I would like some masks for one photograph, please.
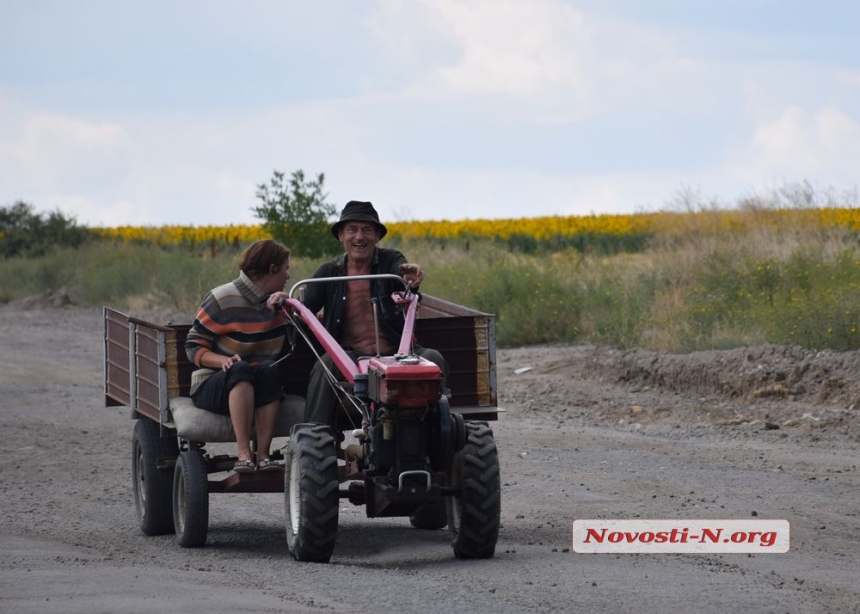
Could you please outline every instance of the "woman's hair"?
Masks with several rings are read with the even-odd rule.
[[[239,268],[252,280],[258,279],[270,272],[272,266],[279,267],[290,257],[290,250],[281,244],[270,239],[255,241],[242,254],[239,261]]]

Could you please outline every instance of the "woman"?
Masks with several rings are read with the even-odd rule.
[[[277,470],[278,466],[270,457],[270,449],[281,401],[284,397],[279,367],[269,367],[282,353],[286,324],[283,314],[277,307],[277,301],[288,296],[282,291],[289,276],[290,250],[273,240],[261,240],[250,245],[240,257],[238,278],[211,291],[204,297],[186,341],[187,357],[199,368],[192,374],[191,397],[197,407],[216,413],[230,416],[238,444],[238,459],[233,470],[242,473]],[[256,465],[251,445],[251,436],[256,423],[257,445]]]

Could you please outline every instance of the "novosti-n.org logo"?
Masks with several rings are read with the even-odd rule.
[[[790,546],[790,526],[788,520],[747,519],[682,520],[670,519],[580,519],[573,522],[573,551],[579,553],[787,553]]]

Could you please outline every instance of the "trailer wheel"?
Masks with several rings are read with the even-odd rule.
[[[492,431],[486,423],[467,422],[467,439],[461,451],[455,455],[449,476],[450,484],[459,488],[459,496],[448,497],[448,523],[452,538],[452,547],[457,558],[489,558],[493,556],[498,538],[501,506],[500,475],[498,454]]]
[[[333,553],[337,532],[339,505],[339,486],[337,468],[336,443],[330,427],[318,424],[298,424],[293,427],[287,447],[285,467],[285,509],[287,542],[290,553],[297,561],[328,562]]]
[[[175,470],[173,484],[173,520],[178,543],[183,547],[199,547],[205,544],[208,531],[209,504],[208,497],[208,476],[205,461],[200,451],[185,451],[180,454]]]
[[[419,529],[432,530],[437,530],[446,527],[448,523],[448,519],[445,498],[440,498],[425,504],[409,517],[412,526]]]
[[[178,454],[178,445],[175,437],[162,438],[159,433],[160,427],[155,421],[145,418],[136,419],[133,435],[132,450],[132,471],[134,502],[140,529],[146,535],[151,536],[167,534],[173,530],[173,521],[171,513],[172,481],[172,470],[158,468],[157,463],[158,458],[176,458]]]

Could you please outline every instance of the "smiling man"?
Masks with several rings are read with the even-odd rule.
[[[376,355],[390,355],[397,349],[403,326],[403,318],[396,310],[391,294],[404,288],[394,280],[357,280],[347,282],[343,281],[306,285],[304,303],[314,314],[322,310],[324,325],[328,331],[352,357]],[[320,266],[314,274],[314,278],[354,276],[374,274],[395,274],[411,282],[413,290],[417,290],[424,277],[424,272],[418,264],[408,262],[402,253],[393,249],[378,247],[377,243],[388,233],[371,202],[351,201],[344,206],[340,218],[331,228],[332,235],[344,246],[344,254]],[[328,355],[323,357],[324,366],[318,362],[312,370],[309,384],[305,417],[305,421],[333,425],[338,396],[326,376],[325,367],[339,378],[341,376]],[[446,385],[448,370],[447,363],[438,351],[416,346],[416,354],[439,365],[443,374],[442,387]],[[374,299],[377,305],[379,326],[378,349],[373,309]]]

